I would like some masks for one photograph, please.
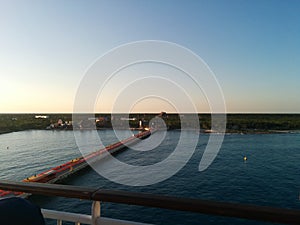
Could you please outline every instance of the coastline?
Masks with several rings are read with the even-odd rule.
[[[144,127],[149,127],[150,120],[156,117],[160,117],[165,123],[169,131],[170,130],[180,130],[182,126],[181,123],[181,117],[185,116],[188,118],[190,114],[187,113],[182,115],[176,114],[152,114],[154,113],[146,114],[142,113],[136,114],[95,114],[95,117],[91,118],[85,114],[79,114],[81,120],[79,124],[72,121],[73,116],[71,113],[67,114],[55,113],[57,114],[0,114],[0,134],[29,130],[59,130],[63,131],[76,129],[77,130],[89,130],[97,128],[99,130],[112,129],[112,124],[114,121],[114,126],[118,129],[127,129],[128,125],[133,130],[138,130]],[[296,133],[300,133],[300,114],[250,114],[227,114],[226,129],[226,134],[273,134]],[[198,114],[200,129],[199,133],[218,133],[218,132],[211,130],[211,114]],[[185,124],[185,127],[193,129],[193,122],[189,124]],[[126,116],[130,118],[126,120]]]
[[[248,131],[242,130],[226,130],[226,132],[221,132],[205,130],[196,130],[192,128],[190,129],[182,129],[185,131],[194,131],[199,133],[200,134],[226,134],[224,135],[235,134],[245,135],[252,134],[287,134],[300,133],[300,130],[246,130]],[[96,129],[91,128],[73,129],[42,129],[28,128],[30,129],[25,129],[21,130],[21,129],[6,131],[1,131],[0,129],[0,135],[5,134],[7,134],[15,132],[27,131],[34,130],[55,131],[63,132],[66,131],[74,131],[72,130],[81,131],[89,131],[94,130]],[[97,128],[96,130],[113,130],[113,128]],[[172,129],[168,129],[169,131],[173,130],[176,131],[180,131],[182,130],[178,128],[174,128]],[[139,131],[143,129],[137,128],[131,128],[130,130]],[[116,128],[119,130],[127,130],[124,128]]]

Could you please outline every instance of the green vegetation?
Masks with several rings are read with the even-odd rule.
[[[300,130],[300,114],[227,114],[227,132],[242,132],[247,133],[270,132],[283,131]],[[0,114],[0,134],[17,131],[33,129],[57,129],[73,129],[72,118],[72,114],[45,114],[45,118],[36,118],[36,114]],[[96,123],[97,129],[112,128],[111,119],[113,119],[115,123],[114,123],[118,128],[122,128],[128,122],[131,128],[139,128],[139,121],[143,121],[143,126],[148,126],[150,120],[154,118],[159,114],[131,114],[129,118],[136,118],[133,120],[127,121],[120,119],[126,117],[126,115],[118,114],[114,114],[112,118],[110,114],[95,114],[96,122],[82,114],[82,120],[80,126],[74,124],[74,128],[88,128],[93,127]],[[181,129],[181,122],[179,114],[168,114],[159,116],[166,122],[168,129]],[[199,119],[201,130],[211,130],[211,114],[199,114]],[[186,122],[185,127],[193,128],[195,125],[191,122]],[[189,114],[180,115],[188,118]]]
[[[300,114],[229,114],[227,117],[227,131],[232,132],[238,131],[245,132],[260,132],[258,131],[264,132],[283,131],[300,130]]]
[[[35,116],[37,114],[0,114],[0,134],[5,133],[17,131],[27,130],[34,129],[46,129],[47,126],[53,122],[58,120],[58,118],[66,119],[67,118],[71,118],[71,115],[67,114],[50,114],[48,118],[42,119],[44,118],[40,118],[36,119]]]

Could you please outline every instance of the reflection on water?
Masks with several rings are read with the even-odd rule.
[[[175,196],[217,200],[222,201],[236,202],[294,208],[300,208],[299,196],[300,184],[299,162],[300,158],[300,133],[293,134],[264,134],[240,135],[236,134],[226,135],[223,145],[217,157],[208,169],[202,172],[198,172],[198,165],[206,145],[208,134],[200,134],[199,143],[193,156],[184,168],[171,178],[154,185],[142,187],[131,187],[117,184],[109,181],[99,175],[91,169],[87,169],[65,180],[65,184],[99,187],[110,189],[118,189],[161,194]],[[19,180],[63,163],[80,155],[74,136],[73,131],[24,131],[0,135],[0,179]],[[248,224],[269,224],[258,222],[204,215],[116,204],[102,203],[102,215],[111,217],[158,224],[231,224],[235,225]],[[134,165],[147,165],[159,162],[169,156],[177,144],[180,131],[168,131],[164,141],[154,150],[145,151],[127,150],[115,156],[119,160]],[[87,201],[61,198],[53,198],[37,196],[29,198],[42,207],[84,213],[90,213],[91,202]],[[97,136],[91,131],[75,131],[80,133],[86,149],[95,150],[101,148],[93,142]],[[103,144],[107,145],[115,142],[116,138],[112,130],[100,130],[99,133]],[[102,168],[110,165],[109,160],[104,160],[101,164]],[[242,160],[247,155],[247,161]],[[129,133],[124,132],[124,137]],[[139,143],[141,149],[143,143]],[[48,224],[55,224],[53,221]]]

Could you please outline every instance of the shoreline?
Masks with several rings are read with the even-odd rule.
[[[47,114],[0,114],[0,134],[4,134],[14,132],[28,130],[44,130],[48,128],[50,130],[73,130],[73,128],[80,130],[85,130],[94,129],[96,125],[98,130],[111,129],[113,125],[118,127],[119,129],[131,127],[133,129],[138,129],[138,127],[148,127],[153,124],[149,124],[153,118],[159,118],[163,120],[168,130],[172,130],[181,129],[181,127],[186,127],[186,129],[194,129],[193,124],[198,121],[189,121],[190,118],[193,119],[188,113],[180,115],[179,114],[162,112],[158,114],[137,113],[133,114],[100,114],[95,113],[94,116],[83,114],[78,115],[79,118],[77,122],[73,121],[72,114],[65,113]],[[226,134],[232,134],[236,133],[243,134],[268,134],[277,133],[281,134],[286,133],[296,133],[300,132],[300,114],[250,114],[226,114]],[[212,129],[212,119],[211,114],[202,114],[198,114],[200,133],[218,133]],[[186,118],[184,121],[181,120],[182,116]]]
[[[238,134],[242,135],[255,134],[287,134],[300,133],[300,130],[246,130],[248,131],[242,130],[227,130],[225,133],[221,132],[206,130],[201,129],[201,130],[190,128],[192,129],[182,129],[184,131],[192,131],[199,132],[199,134],[226,134],[224,135],[231,134]],[[40,129],[31,128],[27,129],[20,130],[22,129],[20,129],[8,131],[0,131],[0,135],[5,134],[14,133],[12,132],[32,131],[36,130],[53,131],[81,131],[89,131],[94,130],[96,129],[91,128],[73,129]],[[113,130],[113,128],[98,128],[95,130],[99,131],[104,130]],[[174,129],[169,129],[166,131],[181,131],[181,129],[176,128],[172,128]],[[135,131],[140,131],[144,129],[136,128],[129,129]],[[123,128],[119,128],[115,130],[128,130],[128,129]]]

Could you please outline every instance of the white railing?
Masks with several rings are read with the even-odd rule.
[[[74,222],[75,225],[87,224],[94,225],[150,225],[148,224],[135,222],[123,220],[113,219],[112,218],[100,217],[100,213],[101,211],[100,206],[100,202],[98,201],[93,201],[91,213],[91,215],[81,214],[77,213],[73,213],[60,211],[44,209],[41,210],[43,215],[45,219],[53,219],[57,221],[57,225],[62,225],[63,221],[70,222]]]

